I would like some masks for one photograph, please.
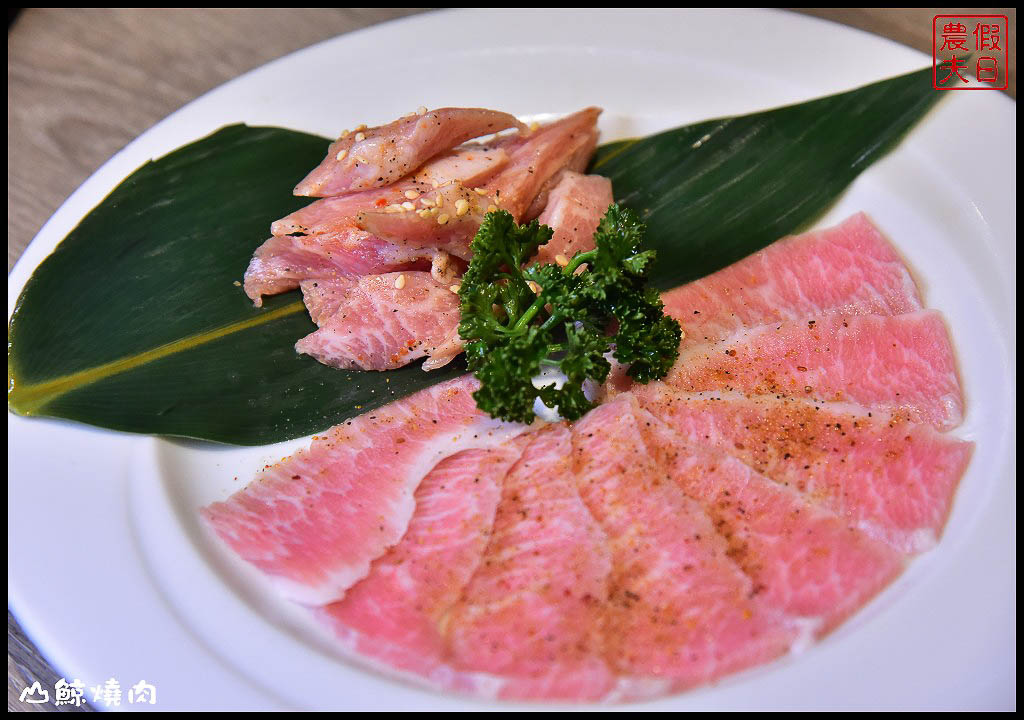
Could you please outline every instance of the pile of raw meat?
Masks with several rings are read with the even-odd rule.
[[[501,208],[521,222],[534,219],[552,204],[572,213],[576,199],[600,206],[601,214],[612,201],[611,186],[604,178],[580,176],[596,146],[598,108],[588,108],[547,125],[527,127],[509,114],[483,109],[447,108],[431,111],[422,109],[385,126],[346,131],[330,147],[325,160],[294,188],[297,195],[323,198],[272,224],[272,236],[256,252],[245,275],[244,291],[260,306],[263,296],[301,288],[306,306],[319,329],[298,342],[295,349],[335,368],[394,369],[426,356],[424,370],[440,368],[460,353],[458,279],[470,258],[469,245],[487,211]],[[576,252],[570,241],[555,237],[546,249],[552,263],[556,254]],[[461,143],[478,136],[510,130],[484,142]]]
[[[919,291],[897,253],[863,214],[832,228],[788,238],[711,276],[664,294],[666,308],[686,331],[678,363],[665,381],[635,387],[619,372],[605,385],[603,403],[577,423],[514,425],[490,419],[474,406],[472,377],[444,383],[330,429],[305,449],[260,473],[248,487],[202,511],[210,526],[237,554],[275,580],[287,597],[310,606],[345,647],[375,664],[439,688],[487,697],[605,701],[645,698],[698,685],[775,658],[832,630],[898,576],[910,558],[937,543],[973,446],[947,433],[962,421],[963,401],[947,329],[938,313],[923,309]],[[583,202],[561,205],[561,183],[547,201],[546,218],[573,250],[584,249],[604,206]],[[320,167],[300,188],[341,183]],[[303,244],[284,234],[268,242]]]

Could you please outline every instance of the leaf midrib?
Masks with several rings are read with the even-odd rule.
[[[263,312],[253,317],[182,338],[146,351],[131,355],[43,382],[19,386],[15,384],[13,372],[9,366],[9,402],[21,412],[31,415],[47,405],[55,398],[82,387],[95,383],[113,375],[128,371],[177,353],[184,352],[235,333],[241,332],[305,310],[303,302],[297,300],[274,310]]]

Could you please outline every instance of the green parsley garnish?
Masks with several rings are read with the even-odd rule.
[[[603,384],[611,368],[605,356],[611,349],[614,359],[629,366],[627,373],[641,384],[664,377],[676,360],[682,331],[675,319],[665,315],[658,292],[646,286],[646,277],[656,253],[641,250],[645,227],[632,211],[612,204],[594,234],[595,250],[576,254],[564,268],[554,264],[524,266],[537,249],[550,240],[553,230],[535,221],[519,227],[507,211],[488,212],[471,245],[473,257],[459,289],[461,304],[460,335],[463,339],[469,367],[482,383],[474,397],[479,408],[493,416],[507,421],[533,422],[536,397],[567,420],[576,420],[593,407],[582,390],[586,379]],[[567,379],[559,389],[554,383],[535,388],[533,381],[544,367],[556,367]]]

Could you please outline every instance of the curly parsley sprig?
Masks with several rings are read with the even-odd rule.
[[[492,416],[510,421],[533,422],[536,397],[570,421],[579,418],[594,406],[584,395],[584,381],[605,382],[611,367],[606,354],[629,366],[627,373],[642,384],[665,376],[677,358],[681,332],[678,322],[664,314],[658,292],[646,287],[647,275],[656,253],[641,250],[645,227],[632,211],[612,204],[594,234],[595,250],[576,254],[565,268],[553,264],[524,266],[537,249],[550,240],[553,230],[535,221],[520,227],[507,211],[488,212],[470,247],[474,255],[459,289],[461,305],[460,335],[464,341],[469,367],[482,383],[474,397],[479,407]],[[533,381],[545,367],[556,367],[567,378],[560,388],[554,383],[536,387]]]

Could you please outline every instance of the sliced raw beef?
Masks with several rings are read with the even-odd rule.
[[[555,230],[550,241],[539,248],[535,260],[539,264],[555,263],[558,256],[569,260],[578,252],[586,252],[594,249],[593,235],[600,221],[613,201],[611,180],[597,175],[586,176],[567,170],[558,184],[550,193],[546,207],[538,219],[540,223],[551,227]]]
[[[788,615],[769,608],[757,594],[755,585],[729,556],[729,546],[697,502],[689,498],[667,477],[670,468],[656,462],[647,452],[641,430],[628,402],[616,401],[593,410],[574,426],[572,451],[576,483],[584,502],[607,536],[613,562],[602,621],[605,657],[622,676],[662,679],[663,690],[692,687],[746,667],[762,663],[787,651],[796,636],[798,625]]]
[[[430,357],[430,369],[445,365],[462,350],[458,329],[460,317],[458,296],[439,284],[424,270],[378,275],[369,275],[354,279],[339,278],[303,284],[305,297],[311,297],[315,290],[321,297],[329,293],[330,300],[318,299],[312,302],[311,312],[320,328],[296,343],[296,351],[312,356],[322,363],[342,369],[386,370],[401,367],[421,357]]]
[[[373,563],[369,575],[350,589],[342,600],[323,609],[322,615],[351,649],[393,667],[420,675],[436,685],[461,690],[475,689],[472,680],[449,668],[447,648],[447,616],[477,569],[489,540],[505,474],[518,459],[525,444],[524,437],[497,448],[464,451],[443,460],[425,478],[415,494],[416,511],[401,542]]]
[[[904,263],[892,246],[863,213],[858,213],[837,226],[786,238],[712,275],[664,293],[665,312],[678,319],[687,337],[684,345],[723,339],[740,329],[789,320],[806,320],[825,314],[854,315],[872,314],[893,315],[914,312],[922,308],[919,292]]]
[[[796,398],[762,395],[746,396],[737,392],[680,393],[659,382],[632,390],[642,406],[672,428],[685,446],[711,448],[735,457],[776,482],[794,490],[863,531],[905,553],[918,553],[936,545],[949,515],[955,491],[970,458],[974,444],[937,431],[929,425],[910,423],[898,415],[869,410],[847,403],[814,403]]]
[[[443,108],[422,114],[405,117],[386,125],[345,133],[330,146],[325,160],[295,187],[295,195],[325,197],[390,185],[416,170],[431,158],[468,140],[515,127],[524,127],[515,117],[506,113],[476,108]]]
[[[498,695],[513,698],[599,699],[607,694],[616,681],[601,655],[600,619],[607,596],[610,565],[606,538],[579,498],[573,483],[570,433],[563,425],[550,425],[537,433],[505,480],[490,542],[479,568],[448,620],[455,667],[469,671],[484,672],[508,678]]]
[[[851,527],[843,518],[816,505],[797,492],[773,482],[735,458],[689,445],[651,414],[635,408],[634,413],[644,431],[648,448],[686,495],[698,501],[728,545],[728,554],[755,583],[754,592],[769,606],[811,622],[819,634],[824,634],[866,603],[903,570],[903,553]]]
[[[822,401],[848,401],[873,409],[905,413],[910,420],[928,422],[943,430],[958,426],[962,420],[963,400],[947,329],[940,315],[933,310],[895,316],[864,315],[848,317],[832,315],[813,320],[782,323],[741,330],[721,342],[698,345],[683,351],[664,382],[682,391],[737,390],[748,393],[793,396]]]
[[[496,421],[478,411],[471,394],[478,387],[471,377],[445,382],[338,425],[313,441],[311,447],[263,470],[256,480],[224,502],[215,503],[202,511],[209,525],[240,556],[273,578],[286,596],[306,604],[323,604],[339,599],[349,587],[368,573],[371,562],[397,543],[405,533],[414,508],[413,495],[425,475],[443,458],[465,449],[495,446],[520,433],[525,427]]]

